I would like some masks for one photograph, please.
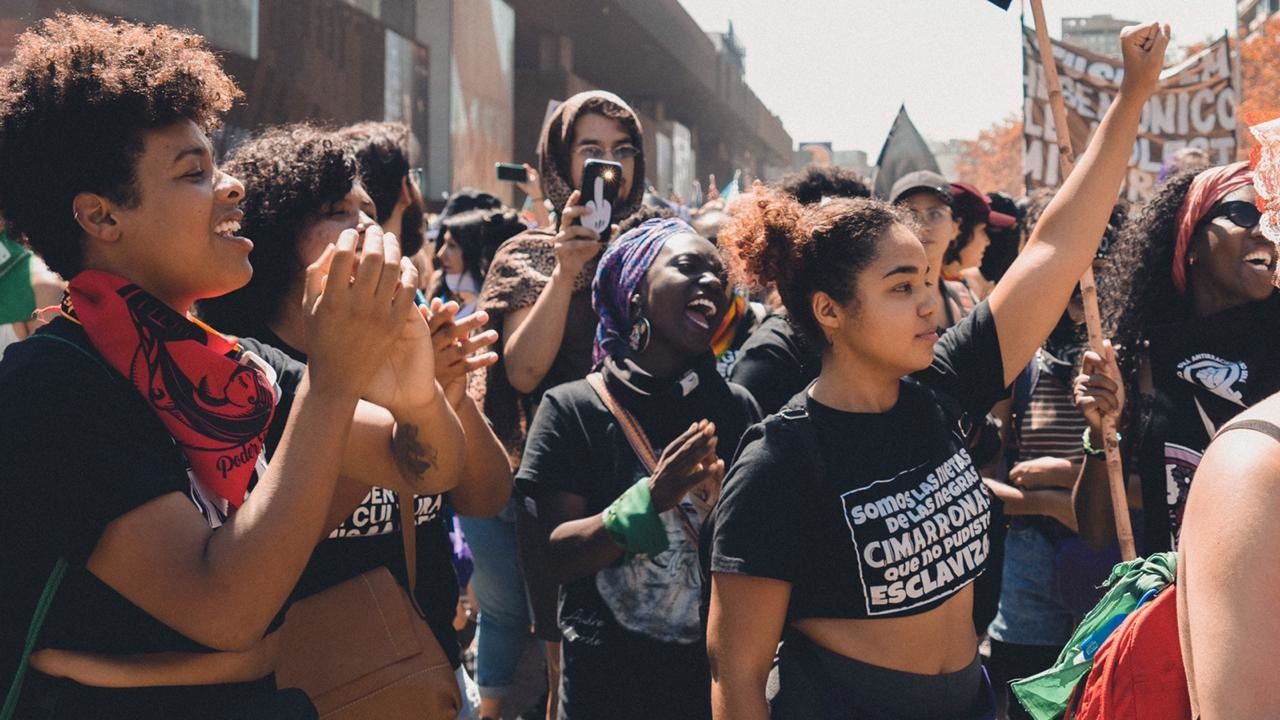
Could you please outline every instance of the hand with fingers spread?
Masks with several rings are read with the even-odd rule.
[[[1120,37],[1121,49],[1124,62],[1124,74],[1121,84],[1121,92],[1135,93],[1142,97],[1149,95],[1156,89],[1164,63],[1164,56],[1171,37],[1170,27],[1166,24],[1153,22],[1142,25],[1122,29]]]
[[[717,439],[715,424],[709,421],[703,420],[692,425],[664,449],[649,482],[650,496],[656,512],[663,512],[676,506],[685,495],[702,484],[711,496],[718,495],[719,486],[725,472],[725,464],[716,454]]]
[[[1102,421],[1105,416],[1118,421],[1125,404],[1125,392],[1115,351],[1110,342],[1104,342],[1105,358],[1090,350],[1084,354],[1081,374],[1073,382],[1073,401],[1081,411],[1089,424],[1091,437],[1102,438]]]
[[[424,325],[413,304],[416,272],[411,262],[400,257],[399,245],[393,236],[383,234],[380,228],[373,226],[366,232],[360,253],[356,249],[360,239],[356,230],[348,229],[306,270],[304,304],[308,352],[308,372],[313,386],[364,396],[367,388],[382,371],[385,359],[415,319]]]
[[[488,321],[488,314],[483,311],[476,312],[460,320],[456,318],[459,308],[457,303],[452,301],[445,303],[433,298],[430,306],[428,317],[435,357],[436,377],[451,405],[457,408],[465,396],[466,378],[470,372],[488,367],[496,363],[498,359],[497,353],[485,350],[497,342],[499,336],[495,329],[477,333]]]
[[[570,196],[560,218],[560,227],[554,239],[554,247],[557,263],[556,272],[561,273],[569,279],[576,278],[585,266],[602,251],[602,246],[597,232],[574,221],[587,216],[591,211],[585,206],[581,205],[581,191],[574,191]]]

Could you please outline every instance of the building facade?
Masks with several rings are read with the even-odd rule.
[[[1063,17],[1061,24],[1061,36],[1063,41],[1099,54],[1117,57],[1121,57],[1120,31],[1128,26],[1137,24],[1137,21],[1118,19],[1109,14],[1104,14],[1087,17]]]
[[[469,185],[517,202],[512,184],[496,181],[494,162],[535,162],[535,144],[548,104],[587,88],[606,88],[631,101],[643,117],[651,181],[659,191],[689,197],[695,180],[716,172],[722,184],[739,169],[745,178],[772,177],[791,163],[791,137],[744,82],[744,52],[731,32],[706,34],[675,0],[149,0],[7,0],[0,4],[0,62],[10,53],[17,33],[58,10],[74,10],[189,28],[207,37],[247,96],[233,109],[217,142],[221,150],[263,125],[302,120],[340,124],[372,119],[404,121],[412,130],[417,164],[426,168],[426,195],[437,203],[447,193]]]
[[[1240,39],[1248,39],[1253,37],[1261,31],[1263,25],[1269,17],[1280,10],[1280,0],[1239,0],[1236,4],[1238,23],[1238,35]]]

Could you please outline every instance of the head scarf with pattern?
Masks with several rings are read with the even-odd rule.
[[[631,330],[635,320],[632,299],[640,287],[656,257],[669,239],[677,235],[698,233],[687,223],[675,218],[657,218],[645,222],[624,234],[609,247],[602,256],[592,287],[592,305],[600,317],[593,352],[593,359],[597,364],[609,356],[620,356],[628,349]]]
[[[574,124],[584,114],[594,113],[619,121],[630,137],[630,141],[640,152],[635,158],[629,195],[614,204],[613,222],[619,222],[633,214],[641,205],[645,189],[646,170],[642,128],[639,116],[627,103],[615,94],[604,91],[588,91],[574,95],[559,105],[552,113],[543,127],[538,146],[539,170],[543,191],[557,213],[562,211],[574,189],[571,179],[572,148]]]

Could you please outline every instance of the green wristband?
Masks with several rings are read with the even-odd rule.
[[[1091,443],[1091,430],[1087,425],[1082,435],[1082,442],[1083,448],[1086,454],[1092,456],[1101,456],[1105,454],[1105,448],[1095,449]],[[1116,432],[1115,437],[1118,443],[1122,439],[1120,433]]]
[[[649,478],[645,477],[636,482],[603,512],[603,524],[615,541],[631,554],[657,555],[669,547],[665,526],[653,506],[648,487]]]

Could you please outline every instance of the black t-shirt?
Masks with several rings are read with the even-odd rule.
[[[0,368],[0,482],[6,490],[0,506],[0,602],[6,617],[0,625],[0,673],[6,692],[16,669],[33,612],[59,557],[69,564],[39,635],[37,649],[46,647],[112,654],[210,651],[156,620],[83,567],[109,523],[155,498],[176,492],[193,499],[192,522],[204,522],[181,450],[133,386],[108,366],[79,325],[59,317],[27,340],[8,346]],[[230,685],[119,690],[86,687],[28,670],[18,717],[201,718],[275,687],[273,679]]]
[[[317,546],[292,596],[295,600],[311,595],[378,567],[385,566],[407,588],[397,495],[392,491],[375,487],[348,519]],[[456,574],[452,562],[452,549],[444,519],[444,495],[416,496],[418,601],[434,634],[455,668],[460,665],[460,649],[453,625],[459,594]],[[272,458],[281,438],[296,389],[305,370],[305,355],[290,346],[265,327],[255,329],[255,338],[242,338],[241,345],[265,358],[273,365],[285,368],[280,380],[283,393],[267,439],[267,458]]]
[[[730,379],[746,388],[758,402],[763,413],[770,414],[776,412],[793,397],[819,376],[822,356],[797,331],[784,313],[778,312],[766,317],[737,352]]]
[[[663,694],[709,697],[700,619],[701,581],[695,544],[685,535],[680,517],[683,513],[695,526],[700,524],[690,502],[662,515],[671,546],[656,557],[629,556],[594,574],[561,587],[559,622],[563,637],[565,703],[574,717],[623,717],[622,711],[637,713],[625,717],[672,716],[645,714],[646,703],[657,702]],[[517,491],[534,502],[552,492],[570,493],[585,498],[587,514],[599,513],[646,474],[616,420],[585,379],[552,388],[540,403],[516,478]],[[634,370],[624,381],[611,360],[602,371],[611,393],[634,415],[658,453],[694,422],[706,418],[717,424],[719,455],[727,460],[747,427],[759,419],[759,410],[747,391],[721,379],[709,353],[689,372],[673,380],[657,379]],[[586,680],[600,672],[613,679],[603,684]],[[645,691],[622,697],[624,685]]]
[[[1191,480],[1214,433],[1241,411],[1280,390],[1280,293],[1268,299],[1224,310],[1207,317],[1151,328],[1148,351],[1154,394],[1146,399],[1148,421],[1142,429],[1138,455],[1144,497],[1143,552],[1147,554],[1175,548]]]
[[[993,317],[984,302],[937,343],[932,367],[901,381],[899,400],[889,412],[874,414],[842,412],[800,394],[783,412],[752,428],[744,439],[712,518],[710,571],[774,578],[792,583],[789,619],[812,617],[849,618],[896,617],[920,613],[935,607],[982,574],[989,551],[990,499],[966,448],[972,418],[982,418],[1005,391],[1001,355]]]

